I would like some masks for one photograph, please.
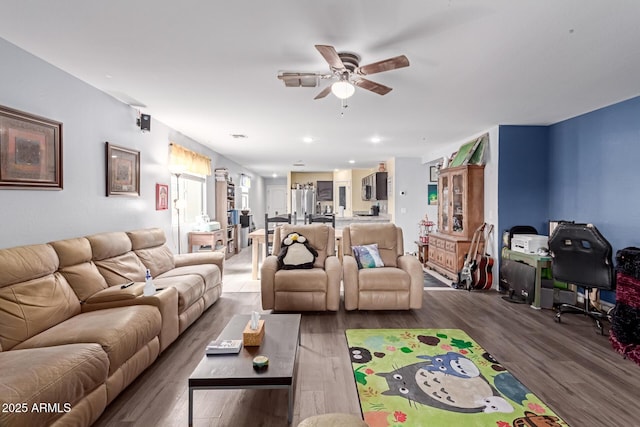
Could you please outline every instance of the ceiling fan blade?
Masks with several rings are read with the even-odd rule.
[[[302,73],[285,72],[278,74],[277,78],[283,81],[286,87],[314,87],[318,86],[320,75],[313,73]]]
[[[345,69],[344,64],[338,55],[334,47],[327,45],[315,45],[316,48],[324,58],[333,70],[334,69],[340,70]]]
[[[326,87],[313,99],[320,99],[326,97],[331,91],[331,85],[330,85]]]
[[[396,69],[406,67],[410,65],[408,58],[404,55],[399,56],[380,61],[357,68],[357,73],[363,75],[368,75]]]
[[[357,86],[364,89],[371,91],[380,95],[384,95],[390,92],[393,88],[365,79],[361,78],[352,82]]]

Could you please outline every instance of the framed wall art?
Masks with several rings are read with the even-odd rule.
[[[120,195],[129,196],[140,196],[140,152],[126,148],[111,144],[107,141],[106,146],[106,196]]]
[[[8,108],[0,106],[0,188],[47,189],[61,190],[63,188],[62,173],[62,123]]]
[[[169,188],[167,184],[162,184],[156,183],[156,210],[167,210],[168,208],[169,192]]]
[[[430,182],[437,182],[438,180],[438,171],[436,166],[430,166]]]

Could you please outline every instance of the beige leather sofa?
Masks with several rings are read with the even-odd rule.
[[[0,403],[5,410],[0,412],[0,425],[15,426],[53,425],[86,426],[92,424],[111,401],[157,358],[159,354],[220,295],[224,255],[215,253],[173,256],[167,248],[162,230],[150,229],[124,233],[108,233],[35,245],[0,250]],[[157,274],[156,286],[166,288],[151,296],[142,296],[144,273],[148,268]],[[122,290],[121,285],[129,281],[138,282]]]
[[[276,228],[274,234],[273,255],[266,258],[261,267],[261,287],[262,307],[266,310],[273,309],[277,311],[338,311],[340,302],[340,291],[341,269],[340,261],[335,254],[335,229],[325,224],[318,224],[298,225],[286,224]],[[291,232],[296,232],[304,236],[312,247],[318,252],[313,268],[287,270],[278,268],[277,256],[280,252],[284,238]]]
[[[344,302],[346,310],[380,310],[419,309],[422,305],[423,281],[423,272],[419,261],[413,255],[404,255],[403,236],[401,228],[391,223],[356,223],[344,228],[342,236],[343,254],[343,270]],[[352,246],[373,244],[377,243],[380,256],[385,267],[359,269],[352,250]]]

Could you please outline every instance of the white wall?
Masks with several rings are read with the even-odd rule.
[[[253,181],[251,196],[257,206],[264,205],[262,178],[223,157],[154,119],[152,114],[151,132],[142,133],[135,123],[137,115],[136,110],[0,38],[0,105],[63,122],[63,190],[57,191],[0,189],[0,244],[2,248],[50,241],[107,231],[129,230],[150,227],[162,227],[175,251],[174,234],[171,229],[171,210],[155,211],[155,183],[169,184],[168,159],[168,143],[172,141],[213,158],[212,167],[227,166],[237,180],[241,172],[251,176]],[[141,160],[140,197],[105,197],[105,141],[139,151]],[[215,184],[211,176],[208,185],[208,214],[213,217],[215,210]]]
[[[386,162],[391,178],[391,186],[388,207],[394,223],[402,228],[403,232],[405,252],[415,252],[417,248],[414,241],[418,240],[419,228],[418,224],[427,211],[427,186],[429,182],[429,167],[423,163],[419,157],[396,157]]]

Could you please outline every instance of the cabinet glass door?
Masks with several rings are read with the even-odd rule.
[[[463,228],[465,212],[464,211],[465,207],[463,201],[464,190],[463,187],[463,174],[455,174],[451,176],[451,185],[452,213],[452,231],[458,233],[464,232]]]
[[[442,201],[439,201],[439,207],[440,229],[439,231],[444,232],[450,232],[449,211],[449,176],[443,175],[440,179],[441,197]]]

